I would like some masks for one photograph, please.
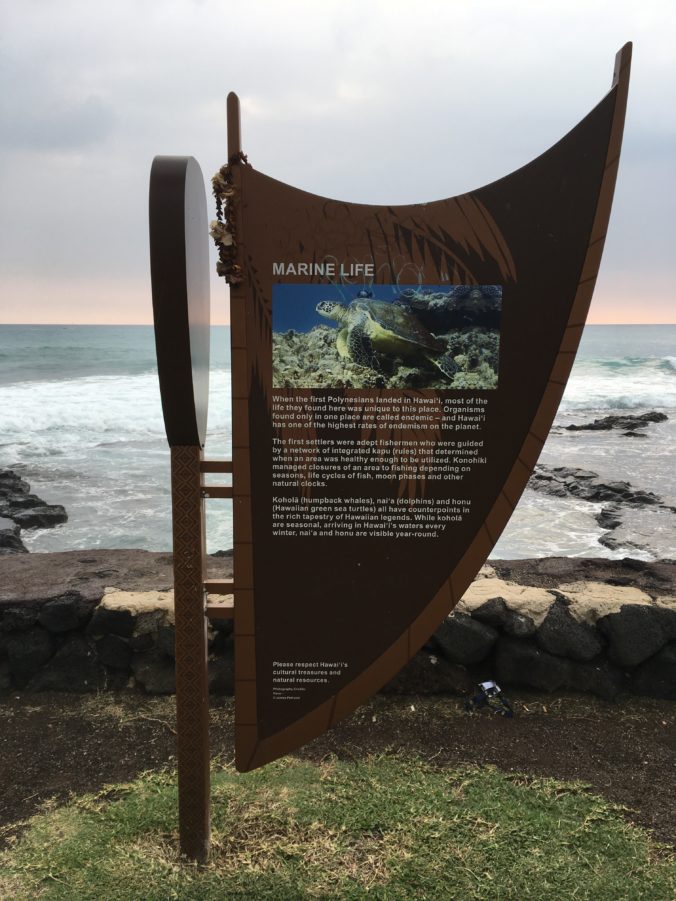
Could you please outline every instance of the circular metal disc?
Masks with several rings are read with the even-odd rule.
[[[157,360],[165,428],[170,446],[204,446],[206,434],[209,382],[210,307],[207,209],[203,177],[197,161],[193,157],[159,156],[154,159],[151,171],[149,201],[151,276]]]

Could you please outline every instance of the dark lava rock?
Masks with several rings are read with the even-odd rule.
[[[640,665],[632,675],[632,690],[641,695],[676,700],[676,642],[670,642],[663,649]]]
[[[150,631],[145,631],[132,635],[128,642],[133,652],[142,652],[147,651],[156,647],[156,632]]]
[[[159,626],[156,640],[158,649],[163,653],[172,658],[175,658],[175,626],[166,623]]]
[[[104,607],[99,606],[95,610],[88,630],[94,635],[99,635],[110,633],[127,638],[131,637],[135,626],[135,619],[132,613],[128,610]]]
[[[604,507],[595,517],[597,524],[602,528],[610,530],[615,529],[621,525],[621,521],[618,515],[618,509],[614,506],[607,507]]]
[[[593,502],[607,502],[639,507],[639,506],[662,505],[661,498],[651,492],[633,488],[628,481],[615,481],[604,483],[595,472],[569,467],[549,467],[539,463],[528,483],[530,489],[558,497],[574,497]]]
[[[176,679],[174,662],[158,651],[148,651],[133,656],[131,665],[136,681],[150,694],[174,694],[176,689]]]
[[[13,513],[13,518],[15,522],[25,529],[32,528],[50,528],[67,521],[68,518],[64,507],[60,505],[49,505],[45,504],[40,506],[31,507],[27,509],[23,509]]]
[[[11,470],[2,470],[0,474],[0,516],[8,518],[23,528],[41,528],[52,527],[67,520],[67,515],[63,506],[47,504],[36,495],[30,493],[30,485]]]
[[[230,619],[216,619],[210,620],[210,625],[218,637],[219,636],[228,637],[234,634],[234,621],[231,617]]]
[[[595,628],[590,624],[578,621],[570,612],[567,605],[558,598],[550,608],[543,621],[537,630],[536,637],[539,646],[547,652],[574,660],[584,662],[591,660],[603,650],[603,643]]]
[[[40,626],[36,626],[26,631],[8,634],[4,642],[6,648],[10,671],[17,687],[24,688],[29,681],[52,656],[55,648],[54,640],[48,631]]]
[[[62,645],[54,656],[30,681],[28,689],[34,691],[48,691],[52,690],[76,693],[92,692],[104,687],[106,680],[105,671],[99,662],[94,645],[82,636],[73,636]]]
[[[231,654],[234,643],[234,638],[233,634],[220,631],[215,631],[212,641],[210,645],[210,649],[213,653],[221,655],[224,654]],[[216,620],[212,621],[212,625],[215,625]]]
[[[489,598],[484,604],[472,610],[471,617],[494,628],[499,629],[503,627],[509,616],[510,612],[504,599],[500,597]]]
[[[235,682],[234,661],[232,657],[217,657],[209,660],[208,667],[208,677],[209,691],[214,694],[233,695],[234,693]]]
[[[651,562],[626,557],[619,560],[600,558],[549,557],[508,561],[504,560],[491,560],[491,564],[499,578],[522,585],[555,589],[563,583],[591,581],[630,585],[640,589],[651,595],[676,596],[676,561],[663,560]],[[11,563],[15,563],[19,558],[11,558]]]
[[[0,516],[0,556],[19,553],[27,553],[27,549],[22,542],[20,536],[21,527],[12,520],[6,517]]]
[[[29,629],[36,624],[38,616],[38,607],[34,604],[28,604],[19,606],[6,606],[4,610],[0,610],[0,630],[4,632],[17,632]]]
[[[570,425],[565,428],[572,431],[584,430],[598,430],[627,429],[629,434],[635,437],[640,435],[635,430],[641,428],[645,428],[651,423],[664,422],[669,418],[666,414],[653,411],[647,413],[639,415],[610,415],[586,424],[580,425]]]
[[[452,663],[467,665],[481,662],[487,657],[496,641],[498,634],[496,630],[490,626],[475,620],[469,615],[461,613],[454,613],[441,624],[434,634],[434,640],[448,661]]]
[[[592,693],[606,700],[612,700],[626,688],[626,680],[622,670],[604,660],[594,663],[570,662],[567,686],[577,691]]]
[[[79,609],[81,600],[77,594],[72,593],[47,603],[41,608],[38,618],[40,624],[53,633],[59,633],[78,628],[80,621]]]
[[[11,687],[11,676],[8,660],[0,660],[0,692],[9,690]]]
[[[473,688],[473,681],[463,666],[452,664],[439,655],[420,650],[406,665],[381,691],[388,694],[465,694]]]
[[[118,670],[128,670],[132,659],[132,650],[128,642],[123,637],[113,634],[107,634],[95,640],[95,644],[100,662],[106,666]]]
[[[537,629],[535,623],[532,618],[524,614],[509,610],[507,619],[503,627],[503,631],[508,635],[517,638],[526,638],[535,635]]]
[[[667,641],[676,640],[676,608],[656,607],[653,609],[655,616],[660,623]]]
[[[13,470],[0,470],[0,499],[9,494],[28,494],[30,490],[30,485],[19,476]]]
[[[599,619],[597,626],[608,641],[608,658],[619,666],[635,667],[655,654],[664,646],[667,640],[658,609],[647,605],[634,604],[632,605],[623,605],[617,613],[609,614]]]
[[[569,680],[570,662],[543,651],[531,640],[520,640],[501,635],[498,641],[495,661],[497,678],[500,683],[523,685],[546,691],[553,691],[567,684]]]

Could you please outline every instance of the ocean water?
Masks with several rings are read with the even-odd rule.
[[[0,468],[13,468],[31,483],[32,490],[51,503],[64,504],[70,521],[53,529],[23,531],[22,538],[32,552],[100,547],[134,547],[165,551],[171,544],[169,459],[162,419],[151,326],[0,326],[0,331]],[[676,506],[676,326],[588,326],[554,428],[544,448],[540,462],[592,469],[608,480],[623,479],[661,496],[667,505]],[[623,525],[613,533],[621,545],[612,551],[597,543],[602,531],[593,518],[602,506],[576,500],[553,498],[527,490],[492,556],[506,558],[553,555],[655,558],[676,557],[676,514],[650,509],[623,512]],[[226,326],[212,329],[211,390],[207,454],[211,457],[230,456],[229,335]],[[564,427],[616,412],[643,413],[651,409],[667,413],[667,422],[648,426],[646,439],[626,438],[618,432],[567,432]],[[232,524],[226,501],[207,502],[208,551],[232,547]]]

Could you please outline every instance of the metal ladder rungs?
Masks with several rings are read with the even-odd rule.
[[[202,460],[200,463],[200,472],[213,473],[232,473],[233,469],[233,464],[231,460]]]

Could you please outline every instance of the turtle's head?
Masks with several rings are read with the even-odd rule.
[[[316,312],[323,317],[340,321],[344,318],[346,311],[345,306],[336,301],[320,301],[316,307]]]

